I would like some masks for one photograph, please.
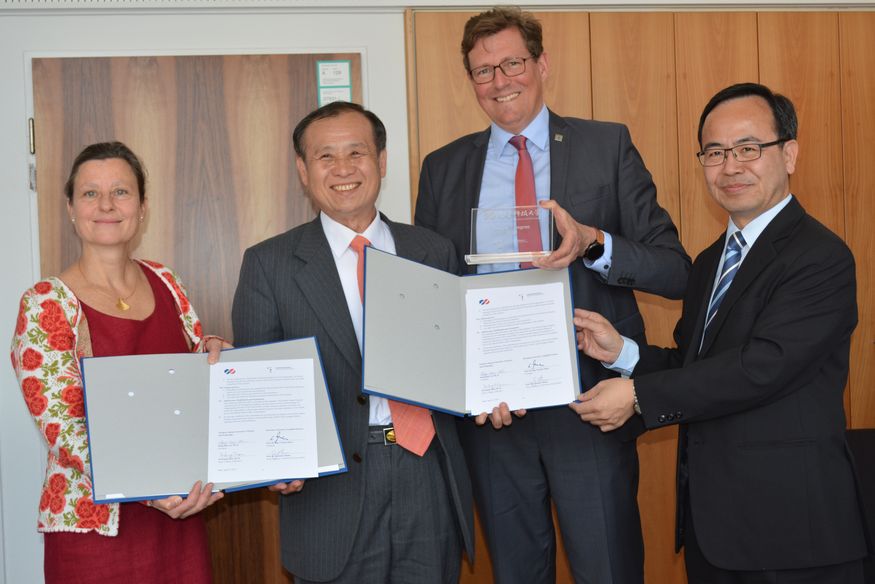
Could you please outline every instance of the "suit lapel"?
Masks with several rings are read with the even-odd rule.
[[[549,115],[549,131],[548,144],[550,156],[550,198],[556,200],[563,208],[567,208],[567,197],[566,193],[569,159],[572,146],[572,136],[568,129],[567,124],[562,118],[551,111]]]
[[[392,235],[395,245],[397,256],[412,260],[421,263],[425,263],[428,251],[415,237],[410,237],[408,231],[401,230],[399,225],[389,220],[386,216],[381,214],[381,218],[388,226]]]
[[[296,273],[295,279],[306,300],[316,314],[331,339],[355,371],[361,372],[361,354],[333,257],[318,216],[308,225],[295,252],[296,257],[305,263],[304,267]]]
[[[725,231],[710,247],[703,251],[698,261],[702,266],[701,276],[696,283],[690,282],[691,289],[686,297],[695,303],[690,316],[693,320],[693,328],[684,358],[684,363],[688,364],[696,359],[700,352],[700,346],[704,329],[704,323],[716,273],[722,253],[725,236]]]
[[[489,139],[491,132],[488,128],[474,137],[470,155],[466,157],[464,176],[465,191],[464,195],[466,205],[465,209],[474,209],[478,207],[481,187]],[[464,254],[470,253],[471,247],[471,217],[467,216],[463,227],[465,248],[458,251]],[[475,270],[476,266],[467,266],[467,271],[472,274]]]
[[[723,300],[709,328],[709,333],[702,345],[701,353],[705,353],[711,345],[732,307],[742,296],[745,291],[763,270],[772,263],[777,256],[781,243],[792,231],[799,221],[804,215],[804,211],[798,201],[794,198],[769,224],[758,238],[744,259]]]

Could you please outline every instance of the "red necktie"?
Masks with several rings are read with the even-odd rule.
[[[520,207],[537,207],[534,175],[532,161],[526,146],[526,138],[522,136],[515,136],[510,139],[510,143],[518,150],[518,162],[515,175],[515,206]],[[531,214],[517,212],[516,227],[519,252],[539,252],[543,250],[537,209],[527,209]],[[522,262],[519,267],[524,268],[533,267],[530,262]]]
[[[435,430],[430,411],[426,408],[392,400],[388,400],[397,443],[404,448],[420,456],[426,452],[435,435]],[[364,247],[370,245],[370,241],[361,235],[356,235],[349,247],[357,254],[357,276],[360,295],[363,302],[364,286]]]

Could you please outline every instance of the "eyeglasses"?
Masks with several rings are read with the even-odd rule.
[[[787,142],[790,139],[780,139],[766,143],[752,143],[742,144],[729,148],[709,148],[697,153],[697,157],[700,163],[706,167],[722,165],[726,160],[728,151],[732,153],[736,161],[745,162],[756,160],[760,158],[762,154],[762,149]]]
[[[495,69],[500,68],[503,74],[507,77],[513,77],[518,76],[524,73],[526,69],[526,61],[536,57],[519,58],[515,57],[506,59],[496,66],[486,65],[474,68],[469,70],[469,74],[473,82],[477,84],[483,84],[491,82],[495,76]]]

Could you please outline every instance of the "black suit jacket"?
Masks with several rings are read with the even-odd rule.
[[[694,263],[680,321],[675,330],[676,349],[641,347],[641,359],[635,370],[635,386],[645,422],[649,428],[680,422],[678,477],[678,546],[682,545],[683,514],[688,497],[697,538],[706,559],[720,568],[736,570],[792,569],[840,563],[865,556],[866,546],[853,467],[845,439],[843,390],[848,374],[850,337],[857,321],[854,261],[849,249],[838,237],[805,213],[794,198],[771,222],[750,249],[724,299],[699,352],[706,311],[725,240],[725,233],[699,256]]]
[[[361,391],[362,366],[361,355],[334,260],[318,216],[315,220],[253,246],[245,252],[232,312],[235,345],[241,346],[311,336],[317,337],[349,472],[309,481],[300,493],[281,497],[281,538],[283,563],[289,571],[305,579],[319,581],[335,578],[347,564],[364,504],[364,474],[359,453],[363,453],[367,446],[369,406]],[[432,412],[443,466],[466,553],[473,559],[473,502],[469,477],[452,416]],[[383,216],[391,231],[398,255],[437,268],[455,272],[457,266],[453,247],[447,240],[421,228],[391,222]]]
[[[611,234],[613,243],[612,266],[607,282],[580,261],[572,262],[571,274],[575,305],[602,313],[623,335],[644,341],[644,324],[633,293],[634,288],[670,298],[680,298],[686,286],[690,262],[678,239],[677,231],[667,212],[657,204],[655,186],[630,138],[627,128],[620,124],[559,117],[551,112],[549,117],[551,197],[580,223],[599,228]],[[470,213],[478,204],[490,129],[461,138],[427,156],[422,167],[414,222],[453,240],[461,266],[465,266],[464,256],[470,249]],[[581,374],[586,389],[613,374],[581,353]],[[630,425],[613,433],[622,439],[637,436]],[[466,272],[474,272],[474,266],[467,266]]]

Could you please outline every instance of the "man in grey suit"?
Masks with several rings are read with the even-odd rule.
[[[480,106],[493,122],[488,130],[464,137],[430,154],[423,163],[414,222],[452,239],[460,256],[469,251],[471,208],[506,208],[519,206],[523,161],[529,158],[537,202],[553,211],[562,244],[549,256],[533,263],[545,268],[570,268],[576,306],[602,311],[626,336],[644,340],[644,324],[632,291],[637,289],[676,299],[683,294],[690,265],[669,215],[657,204],[655,186],[623,125],[559,117],[544,106],[543,87],[549,71],[547,55],[542,48],[540,24],[532,15],[513,8],[497,8],[469,19],[461,46],[464,63]],[[555,540],[550,501],[555,503],[566,549],[575,581],[603,584],[640,584],[643,579],[643,546],[636,498],[638,467],[635,439],[642,428],[627,427],[607,435],[582,422],[566,407],[543,409],[514,420],[505,405],[490,413],[492,427],[481,427],[464,420],[459,427],[498,582],[551,583],[555,580]],[[581,353],[580,364],[584,386],[589,387],[612,374]],[[486,225],[477,224],[477,241],[494,236]],[[480,266],[480,272],[518,266]],[[494,251],[517,251],[511,237],[506,248]],[[486,423],[486,413],[477,422]]]
[[[379,583],[408,582],[445,584],[458,581],[462,546],[473,559],[473,508],[470,482],[452,416],[360,393],[362,320],[361,289],[362,246],[366,244],[439,269],[455,271],[458,265],[451,242],[425,229],[395,223],[378,213],[375,206],[386,167],[386,130],[377,116],[356,104],[337,102],[316,109],[300,122],[293,133],[297,169],[302,183],[321,213],[315,220],[249,248],[244,256],[232,311],[235,345],[242,346],[310,336],[317,338],[349,471],[309,482],[281,483],[270,488],[280,493],[282,559],[285,566],[299,582]]]

